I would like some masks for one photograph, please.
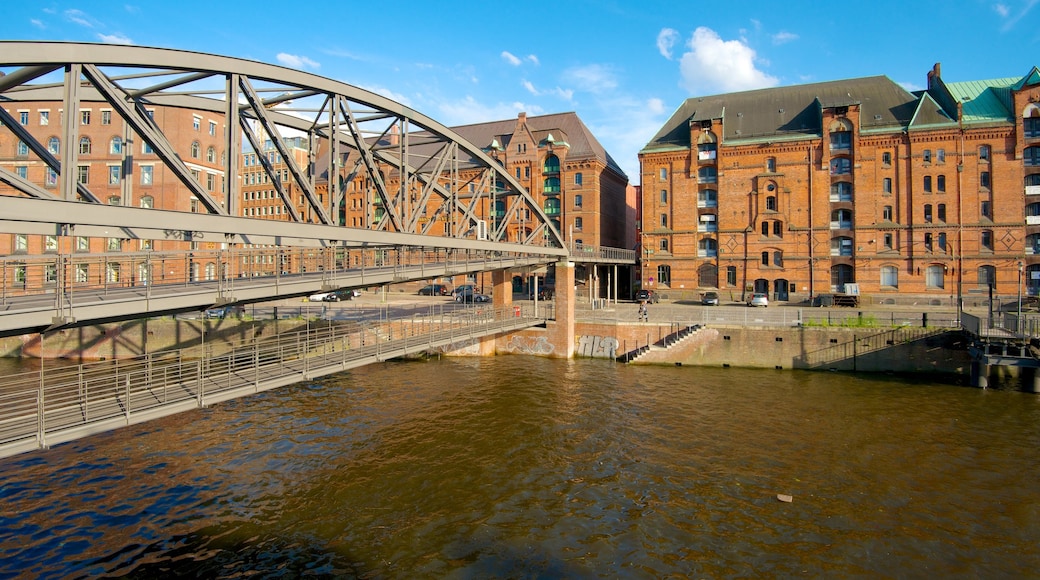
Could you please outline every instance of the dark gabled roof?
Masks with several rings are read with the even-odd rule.
[[[793,139],[822,135],[821,108],[857,105],[861,106],[860,131],[865,132],[901,130],[908,127],[918,107],[918,98],[885,76],[876,76],[836,81],[764,89],[687,99],[644,148],[644,152],[673,148],[686,148],[690,146],[689,122],[722,118],[723,122],[723,141],[771,139]]]
[[[621,176],[627,178],[622,170],[574,111],[540,116],[526,116],[526,123],[537,143],[541,144],[550,133],[556,144],[561,146],[565,144],[569,147],[567,160],[588,159],[598,159]],[[518,120],[512,119],[453,127],[451,129],[475,145],[485,149],[495,140],[504,148],[508,150],[510,141]]]
[[[545,140],[551,135],[556,146],[568,146],[567,160],[598,159],[622,178],[627,180],[625,173],[575,113],[570,112],[532,117],[526,117],[527,126],[537,145],[544,145]],[[449,128],[481,150],[488,152],[491,143],[496,141],[501,150],[511,151],[509,147],[518,119],[513,119],[453,127]],[[415,157],[433,153],[443,145],[438,143],[428,144],[419,144],[412,145],[411,152]],[[328,156],[323,154],[315,159],[315,169],[320,180],[328,180]],[[411,135],[420,141],[425,133],[421,131]],[[476,165],[475,159],[470,159],[474,166]]]

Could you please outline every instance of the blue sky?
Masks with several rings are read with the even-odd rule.
[[[449,126],[513,118],[522,111],[532,115],[576,111],[635,184],[639,184],[637,153],[687,97],[883,74],[911,90],[923,89],[927,72],[939,61],[946,81],[961,81],[1024,76],[1040,59],[1040,0],[873,1],[868,3],[703,1],[684,0],[519,2],[314,2],[217,1],[129,2],[10,1],[0,22],[0,38],[11,40],[48,40],[121,43],[198,51],[292,67],[374,91],[413,108]]]

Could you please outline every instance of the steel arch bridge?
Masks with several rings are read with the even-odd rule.
[[[511,264],[545,264],[568,258],[569,250],[536,199],[493,158],[432,118],[380,95],[317,75],[253,61],[180,50],[85,43],[0,41],[0,233],[14,234],[13,241],[0,243],[0,253],[15,257],[35,253],[21,241],[26,234],[44,238],[41,256],[99,252],[95,246],[77,247],[72,240],[115,240],[148,244],[132,248],[151,250],[153,240],[166,249],[306,248],[320,250],[408,250],[523,256]],[[80,279],[61,261],[41,267],[40,288],[50,287],[57,301],[56,326],[65,310],[60,299]],[[270,215],[247,215],[248,178],[271,189]],[[221,154],[200,155],[198,141],[185,137],[186,130],[206,134],[200,119],[220,120],[221,130],[208,129]],[[90,111],[117,134],[111,143],[90,147]],[[23,265],[3,273],[5,292],[12,280],[30,286]],[[161,198],[163,203],[144,202],[145,163],[148,167],[148,199]],[[128,250],[111,244],[102,253]],[[47,103],[47,118],[36,109]],[[196,126],[184,127],[185,119],[195,119]]]
[[[508,232],[519,232],[510,248],[561,256],[564,243],[535,199],[490,156],[435,120],[384,97],[344,83],[292,69],[240,59],[177,50],[100,44],[0,41],[0,99],[13,109],[19,102],[48,101],[61,103],[61,153],[55,154],[10,113],[0,112],[0,122],[28,149],[27,156],[44,164],[57,176],[57,187],[47,188],[5,168],[0,171],[0,181],[37,203],[16,204],[3,198],[4,229],[43,230],[29,225],[48,222],[77,228],[79,236],[92,226],[121,227],[129,238],[166,239],[172,230],[189,233],[194,241],[218,235],[222,243],[306,245],[379,243],[463,247],[462,240],[506,244]],[[162,228],[156,228],[157,215],[107,206],[73,171],[85,158],[78,146],[81,107],[84,102],[105,103],[127,125],[128,143],[141,138],[176,181],[180,190],[202,202],[204,215],[162,215]],[[226,177],[222,193],[205,186],[186,160],[196,157],[168,134],[179,128],[161,126],[149,109],[170,108],[204,112],[225,119],[221,165]],[[283,204],[287,225],[312,224],[336,228],[302,228],[242,217],[242,152],[262,152],[270,143],[288,170],[277,174],[267,155],[257,157]],[[362,182],[383,211],[362,228],[337,227],[336,218],[343,210],[345,183]],[[306,165],[295,161],[282,138],[289,134],[304,137],[310,149]],[[132,188],[134,153],[128,145],[121,187]],[[319,200],[315,184],[323,177],[314,170],[324,161],[328,195]],[[300,212],[287,195],[291,187],[303,193],[306,213]],[[419,241],[389,234],[435,235],[445,239]],[[505,202],[506,210],[492,217],[497,201]],[[86,206],[71,206],[54,202],[85,202]]]

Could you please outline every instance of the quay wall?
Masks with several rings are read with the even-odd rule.
[[[610,324],[577,322],[575,328],[574,357],[613,358],[650,343],[651,349],[635,360],[632,364],[653,364],[877,372],[967,374],[971,363],[966,336],[960,330],[919,328],[756,327],[718,326],[704,327],[666,348],[653,346],[678,330],[674,325],[645,323],[626,323]],[[552,345],[545,331],[530,328],[499,339],[499,353],[545,354]]]
[[[655,346],[678,330],[675,325],[631,322],[607,323],[577,322],[572,333],[563,331],[562,324],[550,321],[546,328],[535,328],[503,335],[454,349],[444,349],[443,354],[470,356],[521,354],[559,358],[582,357],[613,359],[648,344],[653,346],[632,364],[652,364],[882,372],[968,374],[970,363],[966,337],[957,330],[916,328],[757,327],[706,326],[666,348]],[[0,338],[0,356],[97,360],[131,357],[150,352],[198,347],[204,341],[209,352],[218,353],[230,345],[258,337],[299,330],[307,324],[304,320],[191,320],[153,319],[90,326],[47,333],[42,341],[40,333]]]

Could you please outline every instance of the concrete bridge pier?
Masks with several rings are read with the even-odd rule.
[[[1040,369],[1035,367],[1029,369],[1029,371],[1023,379],[1023,387],[1027,392],[1036,393],[1040,393]]]
[[[988,388],[989,380],[990,365],[985,364],[979,360],[974,360],[971,362],[970,377],[971,385],[983,389]]]

